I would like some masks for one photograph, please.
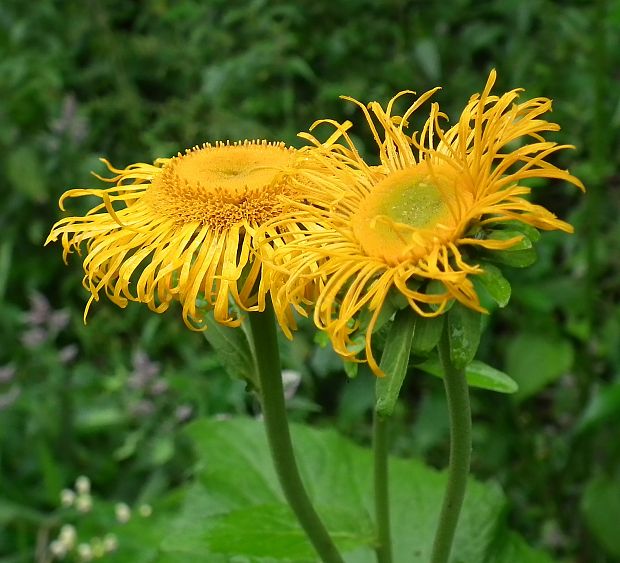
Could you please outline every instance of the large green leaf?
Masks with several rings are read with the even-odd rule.
[[[199,460],[196,483],[187,496],[182,513],[172,523],[161,547],[167,555],[160,561],[192,561],[262,563],[288,562],[305,563],[316,562],[316,557],[285,502],[272,466],[262,425],[258,420],[232,419],[223,421],[201,420],[192,424],[188,431],[194,442]],[[372,459],[370,451],[357,446],[330,430],[315,430],[295,425],[293,435],[302,474],[312,499],[348,563],[374,563],[373,543]],[[393,532],[395,540],[395,562],[428,562],[446,479],[444,474],[427,467],[417,460],[392,459],[390,464]],[[497,485],[480,483],[471,479],[469,485],[463,515],[457,532],[453,562],[489,562],[494,551],[493,563],[524,563],[517,553],[497,546],[497,540],[506,534],[504,497]],[[543,563],[548,560],[541,556],[526,561]]]
[[[503,563],[507,562],[522,563],[553,563],[552,558],[545,553],[535,550],[528,545],[522,537],[513,532],[507,531],[505,534],[498,536],[496,544],[497,548],[491,552],[489,557],[484,563]]]

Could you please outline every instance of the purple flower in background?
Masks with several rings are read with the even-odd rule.
[[[5,410],[15,403],[21,393],[21,389],[18,385],[14,385],[5,393],[0,394],[0,411]]]
[[[137,402],[131,408],[132,415],[137,418],[149,416],[154,413],[156,408],[154,403],[152,401],[144,399]]]
[[[154,396],[159,396],[165,394],[169,389],[169,385],[166,380],[162,378],[158,378],[150,387],[150,393]]]
[[[53,332],[59,332],[63,330],[68,326],[70,319],[70,315],[69,311],[65,309],[60,309],[62,310],[53,311],[48,320],[48,325]]]
[[[51,315],[53,311],[48,299],[42,294],[38,292],[32,292],[29,297],[30,305],[30,309],[25,315],[26,324],[31,327],[44,325],[48,323]]]
[[[23,332],[20,339],[24,347],[30,349],[34,349],[38,348],[44,344],[48,339],[49,335],[48,331],[39,327],[35,327],[30,329]]]
[[[175,410],[174,415],[177,421],[182,423],[187,421],[191,418],[193,414],[193,407],[187,404],[183,405],[179,405]]]
[[[137,350],[132,357],[132,372],[129,378],[129,386],[134,389],[143,389],[158,376],[161,370],[160,364],[151,360],[145,352],[141,350]]]
[[[68,139],[77,145],[81,143],[88,135],[88,126],[86,120],[78,114],[78,103],[76,97],[72,92],[64,97],[60,116],[52,122],[50,127],[53,137],[49,140],[49,145],[52,150],[58,150],[63,142]]]
[[[24,320],[26,325],[26,329],[21,335],[21,341],[24,346],[29,349],[37,348],[66,328],[70,320],[70,315],[67,309],[54,310],[46,296],[38,292],[32,292],[29,297],[30,303],[30,308],[24,315]]]
[[[12,381],[16,373],[16,367],[12,364],[8,364],[0,367],[0,384],[4,384],[8,383]]]

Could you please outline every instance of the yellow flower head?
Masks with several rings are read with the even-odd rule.
[[[97,301],[102,290],[117,305],[125,307],[128,300],[146,303],[154,311],[163,313],[174,299],[181,302],[184,322],[192,329],[205,329],[203,314],[205,309],[213,309],[216,321],[235,326],[240,322],[229,310],[230,296],[242,308],[263,308],[266,288],[262,275],[262,264],[253,251],[253,232],[259,226],[284,212],[287,205],[280,196],[295,201],[295,192],[288,181],[296,151],[279,143],[260,141],[244,142],[207,144],[187,150],[176,157],[156,160],[154,164],[135,163],[120,171],[103,160],[116,176],[110,179],[99,178],[116,185],[107,189],[76,189],[67,191],[60,199],[61,210],[65,199],[73,197],[94,196],[102,201],[84,216],[64,218],[55,224],[46,243],[61,238],[64,260],[74,249],[80,252],[82,243],[86,242],[87,254],[84,260],[84,286],[92,293],[85,314],[93,300]]]
[[[455,125],[445,130],[441,123],[446,117],[433,102],[428,117],[420,131],[408,134],[408,122],[437,89],[419,96],[403,115],[393,115],[395,101],[414,92],[401,92],[390,101],[385,109],[375,101],[366,107],[351,98],[363,111],[379,149],[380,165],[371,167],[362,159],[348,133],[351,124],[320,120],[335,127],[337,135],[322,145],[312,134],[300,134],[312,144],[299,152],[304,161],[298,182],[304,184],[305,202],[291,202],[291,217],[307,225],[286,244],[279,247],[273,256],[272,294],[281,325],[286,325],[286,313],[291,303],[303,312],[307,303],[307,284],[316,284],[317,292],[313,318],[318,327],[328,332],[337,353],[354,360],[357,352],[349,336],[360,327],[360,315],[364,311],[371,313],[365,336],[366,357],[374,373],[381,374],[371,351],[371,334],[390,290],[399,291],[418,315],[439,316],[453,299],[476,311],[484,311],[470,278],[484,271],[475,256],[475,249],[504,250],[521,242],[521,236],[491,237],[492,230],[511,220],[542,229],[571,232],[573,228],[546,209],[525,199],[531,190],[521,182],[532,177],[564,180],[583,188],[579,180],[547,161],[550,155],[569,146],[544,140],[542,133],[560,129],[540,116],[551,109],[551,101],[541,97],[518,104],[519,89],[497,96],[490,93],[496,77],[493,70],[482,93],[472,97]],[[268,227],[271,232],[288,224],[291,218],[281,217]],[[427,287],[431,280],[442,290]]]

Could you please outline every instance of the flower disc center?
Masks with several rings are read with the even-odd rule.
[[[174,159],[169,164],[180,182],[189,186],[215,192],[221,191],[232,195],[240,195],[247,190],[253,190],[260,189],[271,184],[276,174],[291,164],[291,151],[276,145],[268,145],[248,144],[246,145],[223,145],[195,150]]]
[[[284,143],[250,142],[245,143],[208,145],[188,151],[184,154],[170,159],[154,179],[146,195],[148,204],[160,214],[181,223],[199,222],[220,230],[244,221],[255,224],[265,221],[281,211],[278,195],[288,193],[289,189],[285,178],[293,163],[294,150],[285,147]]]
[[[423,162],[410,168],[394,172],[376,184],[363,200],[353,218],[353,232],[366,254],[386,260],[390,264],[397,264],[406,258],[417,257],[421,259],[435,241],[444,241],[452,236],[457,225],[456,176],[452,170],[440,165],[430,165]]]

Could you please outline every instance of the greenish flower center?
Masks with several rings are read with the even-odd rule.
[[[446,211],[446,203],[437,186],[424,180],[417,182],[413,180],[385,198],[383,204],[378,206],[377,212],[385,215],[395,222],[404,224],[414,228],[423,229],[431,226],[439,220]]]
[[[458,199],[469,195],[457,193],[457,178],[452,169],[439,165],[431,166],[424,162],[412,167],[391,173],[375,185],[362,202],[352,220],[353,231],[364,252],[370,256],[382,259],[393,265],[401,263],[407,260],[423,258],[437,241],[444,241],[452,237],[458,222]]]

